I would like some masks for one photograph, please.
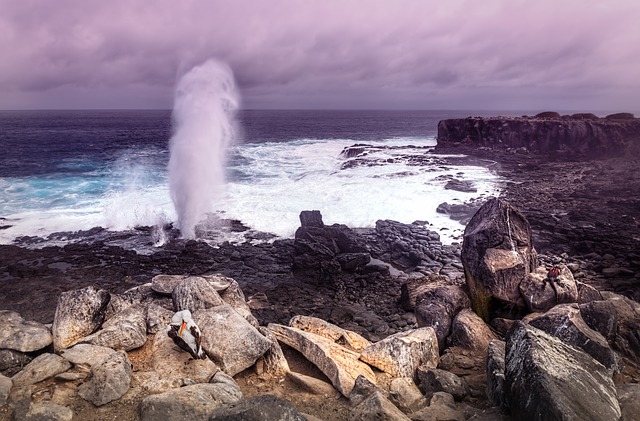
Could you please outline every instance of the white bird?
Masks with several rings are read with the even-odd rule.
[[[188,352],[196,359],[205,359],[206,355],[201,347],[202,334],[199,328],[193,320],[189,310],[183,310],[174,314],[170,323],[167,329],[168,336],[182,349]]]

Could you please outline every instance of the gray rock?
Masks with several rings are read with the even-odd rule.
[[[228,374],[233,376],[251,366],[271,348],[271,341],[264,336],[253,326],[230,306],[225,304],[216,307],[198,311],[192,315],[202,332],[202,347],[208,356]]]
[[[40,355],[34,359],[18,373],[12,377],[13,382],[15,386],[26,386],[40,382],[70,369],[71,365],[66,359],[54,354],[46,353]]]
[[[426,395],[431,395],[437,392],[445,392],[453,396],[456,400],[460,401],[468,395],[468,388],[465,382],[458,376],[448,371],[444,370],[426,367],[418,367],[417,376],[419,382],[419,386],[422,392]]]
[[[265,327],[258,327],[259,332],[271,341],[271,345],[264,355],[257,360],[256,365],[256,372],[259,376],[269,378],[282,378],[290,372],[290,368],[277,339],[269,329]]]
[[[530,325],[542,330],[551,335],[556,337],[565,343],[574,347],[581,349],[598,361],[606,367],[616,372],[620,371],[615,353],[610,348],[605,338],[599,333],[593,330],[586,324],[582,318],[577,304],[565,304],[556,306],[543,315],[534,318],[529,321]]]
[[[198,310],[202,309],[206,309],[222,305],[224,302],[218,293],[208,281],[201,277],[192,276],[184,279],[178,282],[172,293],[172,297],[175,311],[181,311],[187,309],[194,313]]]
[[[33,359],[30,355],[20,352],[14,350],[6,349],[0,349],[0,372],[4,373],[8,375],[12,375],[16,373],[26,365]]]
[[[508,306],[525,307],[518,287],[523,278],[538,266],[537,255],[533,246],[531,228],[523,214],[503,200],[491,198],[482,206],[467,225],[465,229],[461,255],[473,309],[485,322],[490,319],[489,308],[495,311],[503,302]]]
[[[592,301],[596,301],[603,300],[602,296],[598,290],[592,286],[581,282],[576,281],[576,285],[578,290],[578,298],[577,302],[580,304],[588,303]]]
[[[140,404],[140,415],[142,421],[155,421],[159,420],[168,421],[207,421],[211,413],[224,405],[237,403],[243,398],[242,393],[237,385],[232,385],[225,383],[205,383],[186,386],[178,389],[174,389],[163,393],[145,397]]]
[[[291,380],[299,388],[307,393],[315,395],[339,398],[342,395],[334,388],[332,384],[314,377],[304,375],[299,373],[289,372],[287,375],[287,379]]]
[[[616,387],[618,399],[621,409],[623,421],[640,421],[640,384],[636,383],[631,384],[625,384],[617,385]]]
[[[12,379],[0,374],[0,407],[6,404],[13,384]]]
[[[247,303],[244,295],[238,283],[234,279],[222,276],[223,275],[206,275],[208,276],[203,276],[216,290],[224,302],[229,305],[252,325],[257,328],[259,324],[257,320],[253,315]]]
[[[209,417],[209,421],[235,421],[262,421],[266,420],[289,421],[306,421],[306,418],[300,413],[296,409],[290,402],[272,395],[262,395],[244,399],[237,403],[214,410]]]
[[[173,311],[152,303],[148,306],[147,310],[146,327],[148,334],[155,334],[160,331],[164,330],[168,324],[169,324],[174,313]]]
[[[616,311],[615,306],[612,302],[604,300],[599,300],[597,301],[591,301],[585,304],[579,306],[581,315],[586,324],[592,329],[597,331],[609,341],[613,341],[616,335],[618,326],[618,317]]]
[[[480,317],[470,309],[463,309],[457,314],[452,323],[451,334],[448,339],[448,343],[452,346],[456,346],[467,349],[483,353],[486,353],[490,341],[494,339],[498,339],[497,337]]]
[[[170,275],[160,274],[162,275],[157,275],[152,278],[151,286],[152,290],[159,294],[171,296],[177,284],[189,276],[185,275]]]
[[[17,313],[10,311],[2,310],[0,313],[0,348],[13,350],[21,352],[30,352],[42,349],[52,343],[52,336],[50,330],[45,326],[39,323],[31,321],[26,321]]]
[[[350,420],[365,421],[399,421],[404,420],[409,421],[410,419],[390,401],[385,397],[383,393],[379,391],[375,391],[361,402],[350,410],[349,418]]]
[[[70,408],[50,402],[43,401],[41,402],[35,402],[31,404],[28,411],[23,421],[71,421],[73,418],[73,412]]]
[[[487,355],[486,371],[487,379],[487,386],[486,393],[488,401],[495,406],[504,408],[508,408],[505,380],[505,342],[498,340],[492,340],[489,344]]]
[[[606,368],[583,351],[576,349],[532,326],[517,322],[507,340],[505,377],[509,402],[512,414],[517,414],[520,420],[556,419],[569,420],[618,420],[621,416],[614,385],[610,375]]]
[[[52,328],[54,349],[57,352],[76,343],[88,335],[94,332],[102,325],[110,299],[110,294],[104,290],[98,290],[91,286],[82,289],[63,292],[59,297]]]
[[[616,335],[613,344],[615,349],[636,362],[640,362],[640,304],[621,295],[609,292],[603,291],[601,295],[614,305],[615,311],[618,321],[618,326]]]
[[[74,346],[61,351],[61,355],[67,360],[75,365],[83,365],[92,366],[103,360],[108,356],[117,351],[107,347],[88,344],[78,344]]]
[[[93,365],[91,369],[92,376],[89,381],[81,385],[78,389],[78,395],[84,399],[89,401],[97,406],[101,406],[118,399],[124,395],[129,389],[132,375],[132,366],[125,351],[118,351],[108,356],[101,361]]]
[[[417,411],[428,405],[428,401],[411,378],[394,378],[389,385],[389,397],[390,401],[406,414]]]
[[[542,266],[527,275],[520,285],[520,291],[529,309],[533,312],[545,312],[558,304],[569,303],[574,303],[578,301],[578,292],[576,283],[570,270],[564,265],[559,265],[560,273],[556,281],[549,281],[547,277],[549,271],[546,267]]]
[[[128,307],[123,311],[116,314],[104,323],[101,329],[81,340],[81,343],[86,343],[94,345],[108,347],[117,350],[129,351],[143,346],[147,338],[147,333],[146,308],[139,304]]]

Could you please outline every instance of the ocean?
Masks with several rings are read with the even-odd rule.
[[[443,202],[454,204],[499,194],[502,182],[485,164],[467,165],[459,156],[435,154],[437,124],[441,119],[498,114],[469,111],[304,111],[241,110],[235,116],[236,141],[228,150],[224,190],[214,204],[215,214],[222,218],[236,219],[254,230],[268,232],[284,238],[292,237],[299,224],[300,210],[320,209],[326,224],[339,223],[354,227],[372,227],[378,219],[392,219],[400,222],[427,221],[431,229],[439,232],[444,244],[459,240],[464,226],[435,210]],[[167,167],[169,156],[168,142],[172,135],[171,110],[87,110],[83,111],[0,111],[0,244],[10,244],[23,237],[41,237],[40,246],[64,242],[64,237],[53,233],[81,231],[100,226],[112,231],[132,230],[136,227],[160,225],[175,221],[176,215],[169,193]],[[444,188],[449,180],[468,181],[476,191],[464,192]],[[354,145],[367,145],[357,157],[343,154],[343,150]]]

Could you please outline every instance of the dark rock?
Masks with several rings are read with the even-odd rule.
[[[580,304],[584,304],[593,301],[603,300],[602,296],[598,290],[590,285],[580,282],[576,282],[577,287],[578,291],[578,298],[577,302]]]
[[[436,283],[429,289],[421,293],[416,299],[416,305],[415,312],[417,323],[419,327],[432,327],[437,335],[440,352],[445,349],[446,339],[451,334],[451,327],[454,317],[461,309],[469,306],[469,299],[464,291],[461,287],[454,285],[439,285]]]
[[[456,400],[461,401],[468,395],[468,388],[463,379],[452,373],[444,370],[421,367],[419,367],[416,373],[418,380],[418,386],[425,395],[431,395],[437,392],[445,392],[451,394]]]
[[[549,270],[543,266],[537,268],[526,276],[519,286],[520,292],[531,312],[545,312],[558,304],[569,303],[574,303],[578,301],[578,292],[576,283],[570,270],[564,265],[558,265],[560,272],[557,278],[551,280],[548,276]]]
[[[561,117],[559,113],[558,112],[546,111],[547,112],[542,112],[535,115],[535,118],[559,118]]]
[[[291,403],[285,400],[272,395],[261,395],[243,399],[236,403],[224,406],[213,411],[209,417],[209,421],[260,421],[267,420],[290,421],[306,421],[305,417],[297,411]]]
[[[0,372],[10,376],[15,374],[33,359],[30,355],[20,352],[14,350],[6,349],[0,349]]]
[[[608,370],[583,351],[576,349],[532,326],[518,322],[507,338],[505,360],[506,364],[505,375],[508,399],[512,414],[520,420],[604,420],[617,420],[622,416],[616,395],[616,390]]]
[[[635,118],[634,114],[630,113],[626,113],[622,112],[624,113],[616,113],[608,115],[604,118],[611,120],[631,120],[635,119]]]
[[[435,285],[448,285],[450,282],[448,278],[442,275],[432,274],[420,277],[413,277],[401,285],[401,304],[403,309],[407,311],[414,311],[417,297],[434,289]]]
[[[618,327],[615,339],[613,345],[615,349],[636,362],[640,362],[640,304],[625,297],[614,293],[602,291],[602,295],[614,306],[618,321]]]
[[[471,181],[455,180],[449,180],[445,185],[445,189],[449,190],[453,190],[463,192],[473,193],[477,192],[477,189]]]
[[[618,318],[614,304],[605,300],[599,301],[592,301],[579,306],[582,317],[586,324],[592,329],[600,333],[610,344],[614,339],[616,335],[618,327]]]
[[[489,401],[492,405],[504,408],[508,408],[507,396],[505,382],[505,342],[498,340],[492,340],[489,344],[487,355],[486,371],[487,381],[486,394]]]
[[[369,263],[371,259],[370,253],[343,253],[337,255],[336,258],[342,269],[343,270],[349,272],[353,272]]]
[[[499,199],[491,198],[478,210],[465,229],[461,255],[473,309],[481,317],[487,321],[498,313],[514,310],[521,311],[525,304],[518,288],[522,279],[538,266],[537,254],[533,246],[531,229],[527,220],[521,213],[506,202]]]
[[[318,210],[313,210],[311,211],[302,211],[299,216],[300,217],[301,227],[311,227],[322,228],[325,226],[323,222],[321,212]]]
[[[616,388],[619,402],[621,409],[623,421],[640,421],[640,384],[635,383],[633,384],[625,384],[617,385]]]

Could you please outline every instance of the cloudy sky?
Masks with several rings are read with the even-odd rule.
[[[607,110],[640,112],[640,0],[225,0],[140,0],[0,0],[0,109],[51,108],[171,108],[176,76],[212,56],[231,65],[246,108],[501,109]]]

